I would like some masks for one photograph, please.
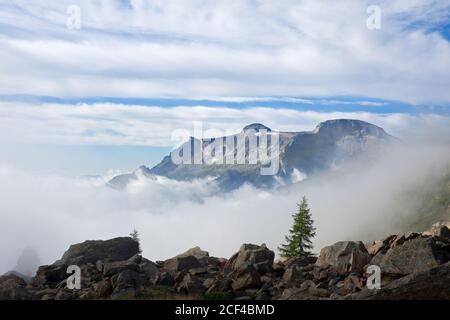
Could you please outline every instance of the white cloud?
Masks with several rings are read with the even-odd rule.
[[[418,115],[400,114],[379,114],[367,112],[330,112],[302,111],[291,109],[260,107],[237,109],[226,107],[207,107],[203,106],[185,107],[134,106],[108,103],[102,104],[37,104],[0,102],[0,142],[11,144],[19,143],[44,144],[85,144],[167,146],[174,147],[178,141],[171,141],[172,132],[177,129],[185,129],[194,134],[194,121],[202,121],[204,131],[211,129],[221,130],[225,134],[227,130],[238,131],[250,123],[259,122],[279,131],[310,131],[320,122],[331,119],[347,118],[363,120],[381,126],[389,133],[407,141],[415,140],[424,135],[445,138],[449,136],[450,117],[431,114]]]
[[[414,102],[450,102],[447,85],[450,81],[450,44],[438,32],[430,32],[449,18],[444,14],[450,7],[450,1],[381,1],[383,28],[377,32],[366,29],[366,8],[372,1],[345,1],[321,3],[313,0],[285,1],[137,1],[77,2],[82,10],[82,30],[66,30],[66,7],[75,1],[60,1],[53,3],[46,1],[16,1],[14,5],[5,3],[2,9],[2,22],[9,27],[0,33],[0,83],[1,93],[20,93],[61,96],[170,96],[183,97],[357,95]]]

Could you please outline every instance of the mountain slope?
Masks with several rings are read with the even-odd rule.
[[[381,128],[369,123],[359,120],[341,119],[322,122],[311,132],[279,132],[279,169],[275,175],[261,175],[261,167],[268,166],[259,162],[253,162],[255,155],[250,152],[249,141],[245,140],[245,152],[239,153],[236,146],[239,142],[239,135],[245,135],[255,138],[257,146],[261,145],[261,133],[266,131],[270,142],[274,133],[269,128],[258,123],[245,126],[240,134],[220,138],[200,140],[193,138],[172,152],[182,156],[184,148],[191,151],[192,160],[194,147],[198,147],[203,151],[203,155],[213,156],[210,149],[211,144],[219,139],[223,141],[223,153],[225,157],[232,155],[235,160],[235,164],[208,164],[204,160],[199,164],[174,164],[170,155],[166,156],[161,162],[151,169],[143,166],[133,173],[115,177],[108,184],[115,188],[122,188],[140,175],[149,177],[158,175],[177,180],[189,180],[208,177],[215,177],[215,180],[223,190],[227,191],[235,189],[246,183],[262,188],[270,187],[278,183],[290,183],[295,181],[295,175],[301,174],[308,175],[335,167],[349,160],[361,157],[369,157],[375,154],[388,143],[396,140]],[[227,149],[225,139],[235,141],[233,149]],[[274,155],[274,149],[269,154]]]

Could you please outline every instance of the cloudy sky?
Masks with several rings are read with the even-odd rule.
[[[311,130],[318,122],[331,118],[347,117],[371,121],[394,134],[403,135],[408,126],[425,133],[433,123],[448,121],[450,98],[450,16],[450,1],[413,0],[378,1],[380,29],[369,28],[367,23],[373,16],[372,1],[351,0],[335,1],[194,0],[26,1],[0,0],[0,141],[8,151],[0,157],[0,161],[26,166],[82,173],[99,173],[113,168],[128,170],[142,163],[152,165],[173,146],[170,133],[177,128],[192,128],[192,121],[203,121],[206,128],[237,130],[250,122],[261,122],[279,130]]]

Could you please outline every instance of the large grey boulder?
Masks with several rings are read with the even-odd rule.
[[[164,269],[172,271],[186,271],[190,269],[202,267],[202,265],[198,259],[193,256],[183,256],[179,257],[176,257],[169,259],[164,262]]]
[[[274,252],[268,249],[264,243],[260,246],[252,244],[243,244],[240,249],[239,252],[232,256],[227,262],[224,269],[231,271],[236,271],[243,268],[247,263],[252,264],[255,269],[262,275],[271,272],[275,256]]]
[[[304,279],[305,281],[305,275],[300,269],[297,265],[293,265],[289,267],[288,267],[284,273],[282,277],[282,279],[286,285],[291,286],[298,286]]]
[[[389,250],[385,255],[377,256],[372,260],[371,264],[377,264],[380,266],[382,273],[396,275],[406,275],[411,273],[424,271],[437,266],[442,263],[439,252],[432,238],[417,238],[406,242]]]
[[[124,270],[119,273],[114,275],[111,279],[111,284],[114,289],[114,293],[125,289],[132,288],[136,289],[139,286],[140,282],[140,278],[138,273],[132,270]]]
[[[197,246],[195,247],[194,247],[181,254],[178,255],[174,258],[178,258],[192,256],[196,258],[197,260],[201,261],[206,259],[209,257],[209,253],[208,252],[201,249],[201,248]]]
[[[105,262],[121,261],[130,259],[130,258],[139,253],[139,243],[129,237],[121,237],[103,241],[104,240],[92,240],[70,246],[70,247],[64,254],[62,258],[54,263],[57,265],[79,265],[89,263],[95,264],[98,260]]]
[[[150,279],[154,279],[159,270],[157,265],[151,261],[147,260],[148,259],[143,259],[143,260],[139,266],[139,272],[143,274],[145,278]]]
[[[204,286],[202,281],[199,278],[195,277],[188,273],[188,274],[185,275],[183,279],[179,285],[178,290],[187,294],[192,295],[198,295],[203,294],[206,290],[205,286]]]
[[[342,241],[329,246],[322,248],[319,256],[316,262],[316,266],[324,267],[332,266],[338,274],[345,274],[350,272],[361,271],[365,265],[369,262],[371,257],[368,253],[363,243],[362,242]]]
[[[240,265],[239,269],[235,270],[235,271],[232,277],[233,281],[231,285],[234,291],[241,291],[247,289],[258,288],[261,284],[261,278],[259,274],[254,265],[249,262],[247,262],[241,265]]]
[[[449,288],[450,280],[450,261],[444,264],[424,271],[411,274],[394,281],[381,288],[380,290],[371,290],[365,289],[359,292],[346,297],[345,299],[360,300],[417,300],[421,299],[428,300],[434,300],[441,299],[446,300],[450,299],[450,292]]]

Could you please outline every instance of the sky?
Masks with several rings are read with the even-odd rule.
[[[378,15],[371,11],[372,1],[290,1],[245,0],[241,1],[171,0],[50,1],[0,0],[0,141],[6,149],[0,160],[36,171],[53,171],[71,174],[102,174],[110,170],[129,171],[141,164],[152,166],[175,145],[170,139],[172,130],[192,127],[192,121],[202,121],[207,128],[237,130],[250,123],[259,122],[280,130],[311,130],[321,121],[335,117],[355,118],[374,122],[394,134],[401,134],[405,127],[425,123],[425,128],[436,119],[444,123],[450,112],[450,36],[450,1],[415,0],[377,1]]]

